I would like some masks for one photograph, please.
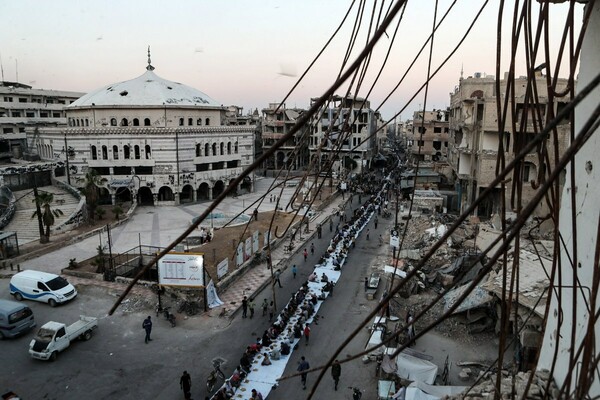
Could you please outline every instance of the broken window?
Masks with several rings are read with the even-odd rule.
[[[442,142],[440,141],[433,141],[433,145],[432,143],[434,149],[436,150],[440,150],[441,148],[441,146]]]
[[[184,126],[184,118],[180,118],[179,121],[179,126]]]
[[[116,118],[111,118],[110,123],[111,126],[117,126],[117,122]]]
[[[92,145],[91,148],[91,154],[92,160],[97,160],[97,150],[96,146]]]
[[[193,124],[193,118],[188,118],[188,126],[192,126]]]
[[[434,133],[442,133],[442,128],[440,127],[434,127]]]
[[[121,121],[121,126],[128,126],[128,120],[125,118],[124,117]]]
[[[205,125],[208,125],[206,126],[210,125],[210,118],[206,118],[205,121]]]
[[[151,125],[150,120],[149,118],[145,118],[144,121],[144,126],[149,126]]]
[[[146,145],[145,148],[146,159],[150,159],[151,157],[151,150],[150,145]]]
[[[133,121],[133,126],[139,126],[139,120],[138,118],[134,118]]]
[[[119,156],[118,158],[118,148],[115,144],[113,147],[113,159],[118,160]]]
[[[134,148],[134,155],[135,159],[140,159],[140,149],[139,145],[135,145]]]
[[[108,159],[108,155],[107,146],[103,145],[102,148],[102,159],[106,160]]]

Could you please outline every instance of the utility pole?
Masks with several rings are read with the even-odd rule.
[[[65,155],[66,161],[66,169],[67,181],[69,185],[71,185],[70,174],[69,161],[69,157],[67,143],[67,138],[66,133],[65,131],[64,138]]]
[[[40,238],[40,243],[46,243],[49,241],[45,234],[43,225],[42,220],[42,216],[41,209],[38,198],[38,190],[36,180],[35,173],[33,173],[33,190],[36,208],[36,211],[38,223]]]

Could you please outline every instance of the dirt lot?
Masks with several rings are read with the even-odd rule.
[[[227,257],[231,261],[235,254],[237,246],[240,242],[245,240],[258,230],[260,234],[259,242],[262,247],[264,239],[263,235],[269,228],[273,217],[274,211],[258,213],[258,220],[253,220],[248,224],[215,230],[215,236],[212,241],[201,246],[188,248],[193,252],[197,251],[205,254],[205,267],[211,276],[217,276],[216,271],[216,264]],[[279,235],[283,233],[294,218],[294,214],[279,211],[276,215],[271,230]],[[293,222],[301,221],[299,215]]]

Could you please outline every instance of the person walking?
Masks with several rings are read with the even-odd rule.
[[[253,213],[253,215],[256,222],[258,218],[258,209],[255,209]]]
[[[293,277],[295,280],[297,273],[297,269],[296,264],[293,264],[292,267],[292,271]]]
[[[253,299],[251,297],[248,302],[248,308],[250,312],[250,318],[252,319],[254,315],[255,311],[255,303]]]
[[[301,381],[303,386],[303,390],[305,390],[306,389],[307,375],[306,371],[311,368],[308,362],[305,358],[306,357],[302,356],[297,371],[302,373],[301,374]]]
[[[337,391],[338,386],[340,377],[341,375],[341,365],[337,359],[336,359],[332,365],[331,370],[331,374],[334,381],[334,390]]]
[[[366,234],[366,240],[369,240],[369,237],[370,231],[371,230],[367,229]]]
[[[311,243],[310,249],[311,251],[311,255],[314,255],[315,249],[314,243]]]
[[[308,324],[306,324],[304,328],[303,334],[304,334],[306,346],[307,345],[309,344],[310,333],[311,331]]]
[[[184,399],[188,400],[191,399],[191,377],[187,371],[184,371],[183,374],[180,379],[180,386],[184,394]]]
[[[247,317],[248,301],[246,296],[244,296],[242,302],[242,318],[246,318]]]
[[[274,316],[275,310],[274,306],[274,302],[272,300],[269,305],[269,310],[268,308],[269,314],[269,322],[271,322]]]
[[[333,230],[333,221],[330,217],[329,223],[329,227],[331,233]]]
[[[279,269],[277,269],[274,273],[274,278],[273,285],[274,287],[275,283],[279,283],[278,284],[281,289],[282,287],[280,280],[280,275],[281,273]]]
[[[365,277],[364,280],[364,288],[365,292],[367,291],[369,283],[368,277]]]
[[[308,253],[307,249],[305,248],[303,252],[304,259],[305,263],[307,261]]]
[[[318,239],[321,239],[322,235],[322,229],[321,224],[318,224],[317,227],[317,235]]]
[[[374,226],[376,230],[378,226],[378,218],[377,215],[374,219]]]
[[[145,341],[146,345],[149,341],[153,341],[152,340],[150,337],[152,329],[152,325],[151,316],[148,316],[143,322],[142,326],[145,331],[146,335],[145,336]]]
[[[268,307],[268,302],[266,298],[262,300],[264,301],[263,302],[261,306],[262,310],[262,315],[265,316],[267,315]]]

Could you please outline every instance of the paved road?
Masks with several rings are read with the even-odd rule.
[[[116,293],[107,293],[105,288],[82,286],[77,300],[55,309],[41,303],[29,302],[39,326],[50,319],[70,323],[81,314],[101,317],[99,328],[90,342],[78,342],[61,354],[55,363],[42,362],[31,359],[27,353],[28,344],[33,336],[33,331],[15,340],[0,342],[4,362],[0,364],[0,390],[15,390],[24,398],[67,399],[91,398],[100,399],[179,398],[181,394],[178,382],[183,369],[187,369],[192,374],[194,398],[205,398],[204,380],[209,371],[211,358],[219,356],[229,360],[224,369],[227,374],[231,373],[246,346],[254,341],[269,325],[267,317],[263,318],[259,309],[254,319],[242,319],[240,313],[231,321],[206,314],[178,322],[178,326],[172,329],[165,320],[154,318],[153,342],[144,344],[141,324],[148,312],[125,313],[121,310],[111,317],[104,316],[115,298]],[[301,348],[293,354],[287,370],[294,373],[299,356],[305,355],[314,366],[324,360],[322,355],[328,353],[372,307],[374,303],[366,301],[362,288],[362,280],[373,256],[382,250],[373,242],[365,242],[363,237],[351,255],[333,297],[324,303],[319,314],[322,318],[318,325],[313,325],[311,345]],[[298,275],[294,281],[289,268],[282,275],[283,289],[276,288],[275,293],[279,310],[286,304],[292,292],[296,291],[307,277],[320,254],[325,250],[330,237],[329,229],[324,229],[323,239],[315,240],[316,252],[305,264],[300,254],[289,261],[298,264]],[[341,389],[351,384],[366,387],[374,387],[372,371],[366,374],[359,360],[343,367]],[[278,389],[272,392],[270,399],[301,399],[307,395],[300,390],[299,377],[282,382]],[[342,354],[353,353],[363,348],[368,335],[366,331]],[[8,298],[8,280],[4,279],[0,281],[0,298]],[[260,304],[263,297],[273,297],[269,287],[257,295],[256,304]],[[319,391],[331,392],[331,380],[328,374]],[[341,391],[334,398],[350,398]],[[311,375],[309,383],[315,379]]]

